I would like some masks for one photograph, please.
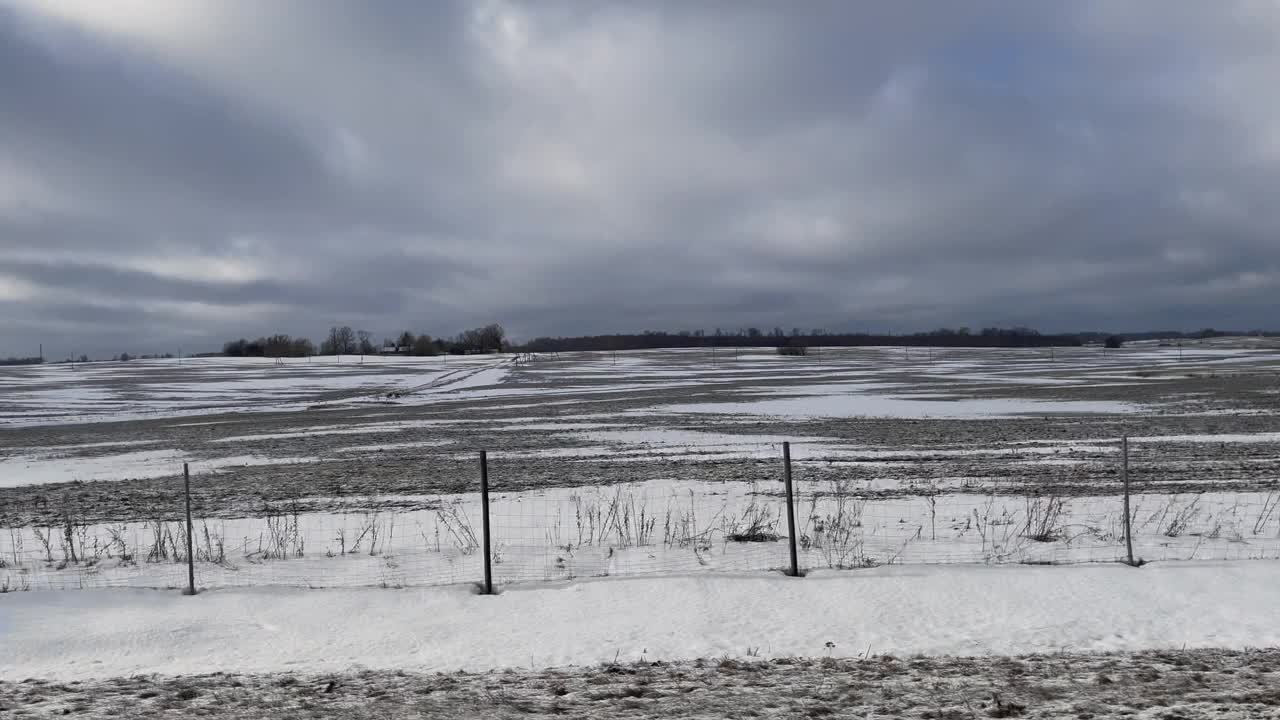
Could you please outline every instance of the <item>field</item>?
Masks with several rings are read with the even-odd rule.
[[[1114,651],[1073,660],[1078,682],[1148,660],[1128,653],[1186,645],[1202,648],[1206,694],[1176,717],[1262,717],[1230,677],[1243,656],[1211,650],[1274,646],[1272,632],[1252,623],[1274,596],[1269,574],[1280,558],[1280,349],[1264,340],[1232,339],[1169,347],[1030,349],[822,348],[800,358],[728,347],[673,351],[411,358],[193,359],[0,368],[0,588],[1,634],[22,650],[0,665],[0,678],[82,681],[95,692],[0,683],[0,704],[109,712],[111,677],[158,671],[180,678],[127,682],[123,693],[193,703],[234,696],[300,713],[309,707],[276,681],[297,663],[313,684],[432,686],[434,675],[392,680],[391,668],[445,671],[451,689],[430,691],[439,712],[485,688],[495,712],[591,714],[595,677],[608,677],[608,661],[663,661],[653,694],[612,698],[609,713],[641,717],[672,711],[671,698],[684,693],[670,672],[726,690],[724,672],[684,664],[695,658],[761,661],[742,671],[767,686],[794,669],[814,708],[842,699],[837,715],[893,706],[861,686],[837,692],[803,678],[823,675],[818,660],[773,664],[791,657],[871,659],[866,638],[879,654],[972,655]],[[443,597],[435,639],[378,655],[303,641],[332,627],[310,615],[366,609],[389,622],[374,646],[399,647],[394,631]],[[937,718],[1000,710],[982,687],[1011,682],[1000,663],[936,660],[939,673],[979,673],[962,693],[942,680]],[[469,588],[483,576],[479,452],[487,452],[494,579],[511,605],[503,614],[475,613]],[[23,629],[49,612],[101,624],[165,630],[154,641]],[[113,588],[182,588],[188,581],[182,464],[190,465],[193,545],[198,613],[170,615],[177,594]],[[252,613],[269,633],[289,631],[298,658],[253,655],[240,613]],[[798,567],[812,578],[780,578],[790,561],[782,442],[791,444]],[[562,607],[566,588],[595,598],[540,633],[521,633],[545,603]],[[780,603],[813,610],[796,643],[762,628]],[[1096,707],[1157,718],[1171,703],[1110,695],[1094,684]],[[1033,717],[1087,711],[1025,688],[1011,700]],[[427,658],[440,634],[492,630],[498,616],[516,623],[499,633],[510,645],[449,641]],[[190,665],[164,660],[167,633],[181,634],[209,660]],[[500,697],[488,682],[453,672],[523,666]],[[707,613],[675,635],[646,636],[684,606]],[[1198,599],[1213,611],[1186,614],[1182,589],[1202,586],[1238,593]],[[946,640],[891,608],[907,596],[909,610],[950,625]],[[615,612],[634,592],[645,598],[623,643]],[[100,656],[122,641],[134,649],[97,670],[67,658]],[[542,699],[542,687],[567,663],[596,668],[563,672],[566,695]],[[1124,479],[1128,479],[1133,560],[1157,566],[1127,568]],[[1063,576],[1070,569],[1027,566],[1106,563],[1102,574]],[[707,698],[675,710],[716,716],[724,699]],[[1016,632],[1001,640],[986,609],[999,607]],[[852,627],[830,622],[855,597],[861,607]],[[1114,614],[1094,612],[1081,587],[1106,600]],[[730,607],[706,594],[724,591],[748,598]],[[728,614],[724,642],[701,641]],[[957,615],[944,587],[967,587]],[[402,712],[426,701],[390,693]],[[351,662],[383,670],[372,676],[348,673]],[[760,706],[762,715],[787,715],[793,705]],[[654,575],[630,590],[611,580]],[[1018,603],[1035,597],[1036,611],[1021,617]],[[418,588],[404,602],[385,588]],[[223,646],[238,648],[235,662],[219,660]],[[551,630],[583,635],[569,643]]]
[[[1134,559],[1280,558],[1280,435],[1274,423],[1280,356],[1273,348],[1236,341],[1177,348],[1017,350],[826,349],[804,358],[735,350],[426,358],[200,359],[10,368],[0,374],[3,449],[0,454],[0,586],[12,589],[122,585],[172,587],[184,582],[181,465],[190,463],[200,584],[325,586],[447,584],[479,578],[478,450],[488,451],[499,582],[655,572],[772,569],[787,565],[780,443],[791,442],[803,567],[861,567],[896,563],[1113,561],[1125,556],[1119,437],[1129,435]]]

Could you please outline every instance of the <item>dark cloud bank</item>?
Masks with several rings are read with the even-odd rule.
[[[942,326],[1030,325],[1044,330],[1273,327],[1280,279],[1280,97],[1272,89],[1280,70],[1280,11],[1264,3],[1071,2],[865,3],[292,2],[0,0],[0,354],[26,354],[42,341],[49,355],[213,349],[228,337],[282,331],[319,338],[330,324],[347,324],[387,334],[404,327],[440,334],[498,319],[516,337],[743,325],[909,331]]]

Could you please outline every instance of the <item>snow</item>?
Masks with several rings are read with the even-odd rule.
[[[439,671],[578,665],[624,660],[668,660],[741,655],[758,646],[761,657],[940,654],[975,655],[1216,647],[1233,649],[1280,645],[1275,609],[1280,606],[1280,562],[1183,563],[1132,568],[1121,565],[1066,567],[886,567],[863,571],[818,573],[801,579],[774,575],[613,579],[518,586],[496,596],[477,596],[468,586],[415,590],[315,590],[243,589],[209,591],[187,598],[173,591],[103,590],[58,593],[22,592],[0,596],[0,678],[15,681],[30,677],[69,681],[147,673],[167,674],[325,672],[358,668]]]
[[[500,410],[493,400],[529,398],[536,405],[585,403],[593,396],[644,402],[646,393],[657,392],[647,412],[661,412],[673,389],[694,389],[714,400],[750,400],[673,406],[675,412],[744,413],[797,417],[875,417],[998,418],[1029,414],[1141,413],[1188,399],[1171,397],[1146,405],[1058,400],[1032,401],[990,397],[1032,391],[1157,383],[1182,374],[1213,372],[1215,368],[1254,371],[1276,368],[1274,352],[1231,348],[1184,349],[1182,361],[1176,348],[1145,348],[1104,353],[1094,349],[1060,350],[1053,362],[1045,352],[1033,350],[953,349],[938,352],[877,348],[824,349],[820,357],[783,358],[761,349],[719,354],[714,362],[708,349],[645,351],[618,354],[574,354],[545,365],[536,360],[518,364],[511,357],[477,356],[446,358],[354,357],[289,360],[282,366],[258,358],[211,358],[194,360],[35,366],[0,370],[0,386],[7,390],[0,406],[0,425],[23,426],[201,415],[213,412],[294,411],[313,406],[346,407],[373,402],[406,405],[475,402]]]
[[[175,450],[161,450],[132,452],[102,457],[51,458],[29,455],[21,455],[0,460],[0,487],[13,487],[74,481],[116,480],[128,478],[147,478],[168,476],[180,472],[183,454]]]
[[[105,422],[159,417],[184,417],[212,412],[302,410],[316,400],[335,401],[325,395],[337,392],[347,393],[346,403],[364,402],[392,391],[407,392],[402,402],[428,402],[446,393],[458,394],[471,388],[503,383],[510,359],[481,356],[444,360],[424,358],[345,358],[340,363],[331,358],[316,358],[314,362],[293,359],[278,367],[273,360],[258,358],[220,358],[188,359],[179,364],[172,360],[80,365],[44,365],[0,370],[0,386],[7,389],[0,409],[0,424],[15,427],[70,423]]]
[[[346,446],[333,448],[329,451],[336,454],[344,453],[377,452],[390,450],[447,446],[455,443],[453,440],[425,440],[421,441],[414,441],[391,443],[382,443],[374,445],[364,445]]]
[[[266,457],[258,455],[242,455],[204,459],[173,449],[157,449],[94,457],[54,457],[38,455],[19,455],[0,459],[0,487],[12,487],[69,482],[111,481],[152,478],[180,475],[183,463],[198,463],[200,471],[240,466],[287,464],[316,461],[315,457]]]
[[[678,404],[663,406],[661,410],[672,413],[697,413],[794,417],[855,417],[955,419],[1006,418],[1024,415],[1100,414],[1124,414],[1141,412],[1144,408],[1129,403],[1098,401],[1039,401],[1003,398],[989,399],[925,400],[882,395],[832,395],[761,401]]]
[[[1246,444],[1280,442],[1280,432],[1243,433],[1151,436],[1136,436],[1129,439],[1131,443],[1235,443]]]
[[[236,443],[255,442],[269,440],[299,438],[333,435],[372,434],[399,432],[418,426],[412,423],[394,422],[379,422],[350,426],[329,425],[308,427],[296,431],[228,436],[214,439],[208,442],[215,443]]]
[[[614,486],[588,486],[490,494],[495,581],[503,584],[588,577],[696,572],[718,574],[776,569],[787,565],[785,506],[777,485],[670,479]],[[845,497],[831,481],[799,482],[796,486],[798,560],[802,569],[955,563],[1009,564],[1115,562],[1125,556],[1120,497],[1079,495],[1051,500],[972,492],[990,484],[990,478],[956,478],[929,481],[929,495],[864,499]],[[282,517],[194,518],[197,547],[196,578],[200,587],[281,586],[314,588],[449,585],[481,576],[477,537],[481,512],[476,492],[457,495],[379,496],[378,500],[418,507],[402,511],[350,508],[332,511],[290,513],[282,535]],[[0,587],[24,590],[174,587],[185,582],[185,564],[174,555],[155,556],[168,539],[182,535],[179,523],[139,522],[77,525],[69,549],[60,528],[19,527],[0,534]],[[1132,503],[1134,557],[1149,560],[1280,560],[1280,506],[1274,493],[1139,494]],[[738,543],[730,536],[753,523],[775,539]],[[858,483],[860,490],[904,488],[900,480],[875,477]]]

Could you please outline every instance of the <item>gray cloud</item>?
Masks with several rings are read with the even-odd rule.
[[[1268,89],[1280,66],[1280,12],[1257,3],[981,2],[942,7],[935,3],[655,3],[397,2],[123,2],[0,0],[0,354],[22,354],[41,341],[54,354],[216,347],[226,337],[284,331],[317,337],[333,322],[389,334],[405,326],[438,334],[497,319],[518,336],[747,325],[910,330],[943,325],[1028,324],[1050,329],[1272,325],[1280,262],[1272,189],[1280,178],[1280,103]]]

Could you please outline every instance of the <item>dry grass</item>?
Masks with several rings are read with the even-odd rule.
[[[368,671],[329,675],[212,675],[188,677],[138,677],[63,684],[30,680],[0,683],[0,717],[38,717],[68,714],[78,717],[339,718],[430,717],[469,718],[671,718],[868,718],[967,719],[997,717],[1039,718],[1280,719],[1280,650],[1239,652],[1200,650],[1127,654],[1066,654],[1000,658],[874,657],[856,660],[723,658],[718,660],[471,674],[419,674],[396,671]]]

